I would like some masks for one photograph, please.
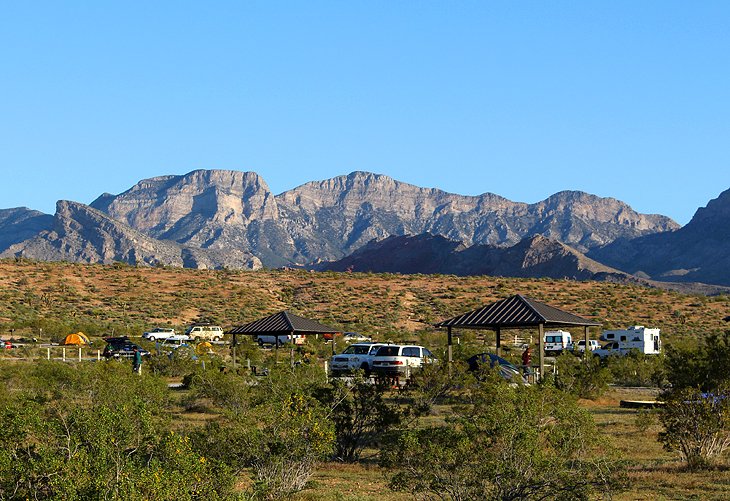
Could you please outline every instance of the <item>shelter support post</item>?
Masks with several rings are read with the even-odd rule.
[[[449,325],[449,327],[447,327],[447,347],[448,361],[449,363],[453,362],[452,349],[453,338],[452,335],[452,329]]]
[[[233,369],[235,372],[236,366],[236,354],[237,346],[236,340],[236,336],[235,332],[232,336],[232,361]]]
[[[294,346],[295,342],[294,331],[290,331],[290,366],[294,368]]]
[[[496,354],[501,357],[501,332],[500,327],[497,327],[495,331],[496,333]]]
[[[584,347],[583,358],[584,360],[588,360],[590,354],[589,353],[589,328],[588,326],[584,326]]]
[[[544,375],[545,350],[544,343],[544,324],[540,323],[538,326],[538,343],[539,365],[539,378],[542,379]]]

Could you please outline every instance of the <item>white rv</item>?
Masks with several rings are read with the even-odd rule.
[[[560,354],[572,344],[572,338],[570,332],[559,330],[554,331],[546,331],[544,334],[544,349],[546,354]]]
[[[644,354],[650,355],[659,354],[661,351],[660,329],[654,328],[647,328],[643,326],[632,326],[623,330],[604,330],[599,339],[608,343],[603,348],[594,351],[594,355],[603,358],[610,355],[623,355],[633,350],[637,350]]]

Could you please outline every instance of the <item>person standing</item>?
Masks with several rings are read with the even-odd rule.
[[[133,363],[133,371],[139,375],[141,375],[142,358],[142,354],[136,345],[133,349],[133,355],[132,359]]]
[[[531,360],[532,356],[530,347],[528,344],[522,354],[522,359],[523,371],[526,375],[530,373],[531,365]]]

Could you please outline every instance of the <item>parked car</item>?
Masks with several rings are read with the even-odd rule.
[[[372,341],[372,338],[368,336],[354,332],[346,332],[343,336],[343,340],[347,343],[363,342],[367,342]]]
[[[576,343],[572,343],[569,349],[577,353],[583,353],[585,350],[585,340],[581,340]],[[600,347],[598,340],[589,340],[589,350],[592,351],[599,349]]]
[[[191,342],[194,339],[184,334],[175,334],[161,340],[160,343],[162,345],[169,345],[167,346],[186,344]]]
[[[385,345],[378,349],[372,361],[372,372],[377,375],[386,376],[410,376],[411,372],[420,368],[425,364],[430,363],[434,363],[437,361],[433,354],[426,348],[418,345]]]
[[[103,340],[107,342],[102,354],[106,359],[115,358],[132,358],[134,350],[136,347],[144,357],[150,355],[149,351],[145,350],[138,345],[130,341],[128,337],[124,336],[122,337],[107,337]]]
[[[176,335],[175,329],[171,328],[158,327],[150,331],[143,333],[142,337],[152,342],[160,340],[167,339],[171,336]]]
[[[256,340],[259,346],[270,345],[274,345],[281,346],[284,344],[291,342],[293,337],[294,344],[299,345],[304,344],[305,336],[296,334],[293,335],[289,334],[284,335],[260,335],[256,336]]]
[[[527,384],[527,381],[518,367],[505,359],[495,354],[486,352],[474,355],[467,359],[468,370],[476,372],[480,370],[484,365],[488,363],[490,368],[498,367],[500,376],[506,380],[517,383]]]
[[[358,333],[352,332],[345,332],[342,336],[342,340],[347,343],[358,342],[366,342],[373,340],[369,337]],[[326,333],[322,335],[325,340],[330,341],[334,338],[335,334],[333,333]]]
[[[358,369],[363,369],[367,375],[371,370],[371,366],[373,358],[380,347],[385,346],[383,343],[355,343],[348,346],[341,354],[335,355],[330,359],[330,368],[331,374],[335,376],[348,373]]]
[[[224,333],[222,328],[219,326],[208,324],[193,324],[186,330],[185,334],[193,339],[197,341],[203,340],[212,341],[219,341],[223,340]]]

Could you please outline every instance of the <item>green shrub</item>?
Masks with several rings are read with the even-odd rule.
[[[589,357],[585,360],[570,353],[565,353],[556,358],[557,373],[552,379],[557,388],[582,398],[595,399],[599,397],[608,389],[608,385],[611,380],[611,372],[602,365],[598,357]],[[549,382],[551,378],[547,377],[545,382]]]
[[[659,416],[665,430],[660,434],[659,439],[667,450],[677,452],[690,469],[698,469],[712,466],[716,460],[730,445],[730,387],[724,386],[708,394],[696,388],[685,388],[676,390],[666,398],[666,404]]]
[[[574,398],[549,386],[511,386],[497,378],[491,379],[471,387],[464,399],[472,404],[454,407],[455,414],[448,419],[448,426],[434,426],[407,430],[385,446],[381,456],[381,465],[391,471],[390,486],[395,490],[453,500],[486,499],[585,499],[592,494],[610,492],[619,478],[614,461],[592,453],[598,445],[596,428],[589,414],[578,406]]]

